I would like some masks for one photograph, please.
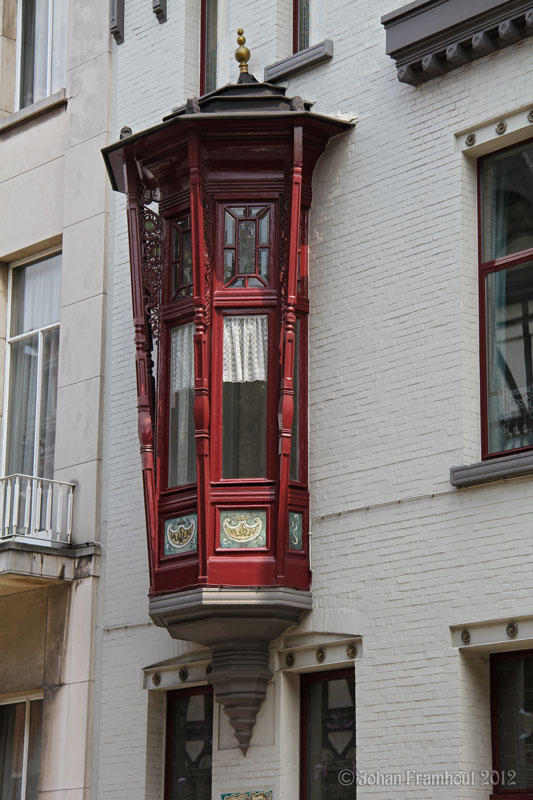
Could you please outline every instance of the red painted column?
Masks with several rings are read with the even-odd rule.
[[[213,547],[209,545],[209,536],[211,531],[210,494],[210,411],[209,388],[208,335],[210,320],[210,284],[212,277],[211,266],[205,244],[202,198],[202,188],[199,158],[199,138],[197,132],[190,132],[188,140],[188,150],[190,177],[190,195],[193,275],[193,293],[195,308],[195,331],[194,342],[195,364],[195,386],[194,417],[196,433],[197,471],[197,491],[199,582],[207,582],[207,558]],[[208,220],[208,224],[213,224],[213,220]]]
[[[301,125],[293,129],[293,163],[291,174],[287,277],[286,278],[286,304],[283,311],[281,336],[282,368],[279,407],[279,489],[276,562],[278,579],[282,579],[285,574],[285,557],[288,535],[288,496],[292,431],[294,412],[294,363],[297,284],[297,266],[301,211],[303,152],[303,131]]]
[[[136,371],[138,406],[138,424],[148,542],[148,551],[151,586],[153,585],[153,573],[157,552],[157,516],[154,459],[153,423],[154,405],[154,393],[151,352],[152,346],[152,336],[145,310],[145,294],[142,277],[143,248],[141,232],[141,226],[144,222],[143,210],[139,203],[137,192],[137,176],[134,162],[130,160],[124,164],[124,171],[126,191],[132,294],[132,301],[136,355]]]

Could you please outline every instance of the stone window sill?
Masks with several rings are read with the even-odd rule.
[[[6,131],[23,124],[40,116],[48,113],[52,110],[62,106],[66,106],[68,102],[65,89],[61,89],[56,93],[20,110],[6,116],[0,119],[0,134]]]
[[[533,452],[525,452],[468,465],[450,467],[450,481],[453,486],[460,488],[478,485],[490,482],[533,474]]]
[[[329,39],[325,40],[304,50],[297,52],[286,58],[264,68],[264,82],[271,82],[292,76],[332,58],[333,54],[333,41]]]

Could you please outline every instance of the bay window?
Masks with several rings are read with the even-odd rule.
[[[211,800],[211,776],[213,721],[213,695],[211,686],[201,686],[194,688],[169,692],[167,699],[167,721],[165,783],[165,800]]]
[[[28,265],[15,267],[10,270],[9,301],[6,371],[6,392],[7,406],[4,427],[4,474],[17,473],[53,479],[56,420],[59,339],[59,321],[61,266],[61,257],[57,255]]]
[[[355,685],[353,668],[328,672],[301,674],[301,789],[300,800],[326,800],[332,796],[340,800],[351,800],[355,797],[356,743],[355,716]]]
[[[493,775],[499,777],[494,789],[495,796],[529,800],[533,797],[533,651],[495,654],[491,656],[492,729],[493,751]]]
[[[483,454],[485,458],[533,448],[533,362],[532,358],[533,310],[533,143],[529,142],[483,158],[480,163],[480,275]]]
[[[0,797],[4,800],[38,800],[43,699],[24,698],[20,700],[0,701]]]
[[[66,72],[66,46],[67,4],[66,0],[19,0],[18,48],[19,52],[18,89],[18,107],[23,108],[52,94],[65,86]]]

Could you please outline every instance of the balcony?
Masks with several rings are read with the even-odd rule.
[[[48,543],[53,542],[71,544],[74,484],[19,474],[13,474],[0,479],[0,541],[11,537],[20,538],[24,541],[37,540]]]
[[[69,581],[98,574],[99,546],[94,543],[77,544],[71,541],[73,532],[74,484],[19,474],[13,474],[0,479],[0,596],[11,594],[53,584],[59,581]]]

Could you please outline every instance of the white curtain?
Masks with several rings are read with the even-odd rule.
[[[171,392],[177,392],[183,389],[189,389],[194,387],[194,323],[189,323],[173,329],[171,335]]]
[[[34,330],[59,321],[61,285],[61,255],[53,257],[28,266],[15,268],[12,275],[12,300],[11,335],[18,335],[28,331]]]
[[[268,354],[268,318],[265,314],[258,316],[237,316],[224,318],[223,345],[223,382],[240,383],[267,380]]]

